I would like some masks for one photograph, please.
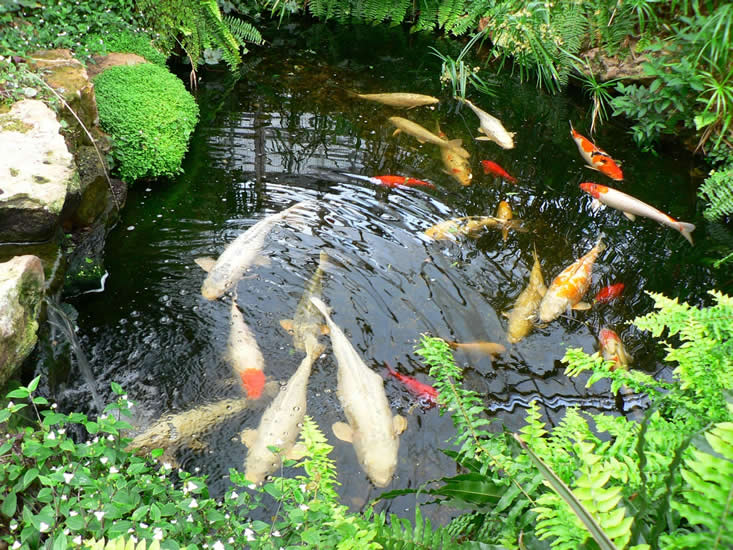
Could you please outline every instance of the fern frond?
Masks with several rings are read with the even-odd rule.
[[[378,529],[374,540],[380,544],[386,550],[437,549],[463,549],[480,548],[475,543],[469,542],[456,543],[447,527],[433,528],[429,519],[422,516],[419,506],[415,509],[415,527],[407,519],[391,514],[388,522],[384,513],[375,516],[374,521]]]
[[[705,450],[699,447],[693,451],[693,456],[686,460],[682,475],[687,483],[687,488],[682,494],[680,500],[673,501],[671,506],[695,528],[693,532],[685,533],[679,532],[661,537],[662,545],[666,548],[701,548],[720,549],[733,547],[733,422],[718,423],[704,435],[711,449]]]
[[[703,213],[705,218],[711,221],[719,221],[724,217],[733,214],[733,164],[721,170],[712,172],[700,187],[698,191],[698,196],[708,201],[708,203]]]

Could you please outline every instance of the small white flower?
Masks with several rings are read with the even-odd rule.
[[[146,523],[145,522],[141,522],[140,525],[141,528],[145,529],[149,527],[150,526]]]
[[[189,491],[192,491],[199,488],[195,483],[189,481],[186,485]]]
[[[163,532],[161,528],[160,527],[156,527],[154,530],[154,534],[153,537],[154,539],[159,541],[162,540],[163,536]]]
[[[173,525],[177,524],[177,520],[176,519],[172,519],[171,522],[171,524],[175,524]]]
[[[69,516],[72,517],[74,517],[78,515],[78,512],[74,510],[70,510],[69,512]]]
[[[307,511],[309,509],[308,505],[304,504],[302,504],[298,507],[303,511]]]
[[[55,433],[52,431],[48,433],[47,438],[47,439],[51,440],[55,440],[56,438]]]
[[[237,499],[239,495],[238,494],[236,491],[233,491],[230,496],[230,497],[232,500]]]
[[[245,535],[248,541],[253,541],[255,540],[254,533],[250,528],[246,528],[244,532]]]
[[[94,514],[98,521],[102,521],[103,517],[104,517],[105,513],[104,511],[95,511]]]
[[[50,527],[50,525],[44,522],[40,522],[39,527],[39,531],[43,533],[44,532],[48,531]]]
[[[134,533],[135,531],[135,529],[131,527],[131,528],[128,529],[128,534]]]
[[[79,535],[73,539],[72,540],[73,543],[78,546],[81,545],[82,541],[82,539],[81,535]]]
[[[58,434],[61,435],[65,434],[66,433],[66,429],[64,428],[62,428],[58,430]]]
[[[225,547],[224,546],[220,541],[216,541],[212,547],[215,550],[224,550]]]
[[[74,474],[72,473],[64,473],[63,475],[65,483],[70,483],[70,481],[74,478]]]
[[[66,501],[68,500],[68,496],[66,494],[62,494],[64,495],[61,495],[61,499],[62,501]]]
[[[225,514],[225,519],[228,520],[230,519],[230,514],[226,513],[228,514]]]
[[[114,435],[110,434],[107,437],[108,441],[114,441],[115,439]]]
[[[100,461],[102,464],[106,464],[108,461],[109,460],[108,457],[104,456],[103,455],[100,459]]]
[[[11,408],[14,407],[14,403],[13,401],[9,401],[7,405],[7,408]],[[18,542],[17,540],[16,542]]]
[[[186,519],[187,522],[193,522],[193,518],[191,514],[189,514],[189,515]]]
[[[301,484],[300,483],[299,488],[301,491],[302,492],[306,492],[306,484]]]
[[[19,524],[18,523],[14,518],[10,523],[9,527],[11,531],[13,531],[17,528]]]
[[[19,549],[21,545],[20,541],[16,540],[13,544],[11,548],[14,550]]]
[[[280,537],[281,535],[282,534],[278,531],[280,530],[274,530],[272,534],[273,537]]]
[[[131,535],[130,538],[132,541],[132,542],[136,544],[138,541],[137,537],[135,535]]]
[[[168,470],[172,469],[172,465],[168,462],[165,462],[162,464],[163,468]]]
[[[256,489],[256,484],[253,483],[248,486],[249,489],[254,490]]]
[[[109,472],[113,474],[114,474],[119,472],[118,468],[114,467],[116,466],[111,466]]]
[[[197,503],[196,499],[192,499],[190,505],[189,503],[189,508],[196,508],[198,507],[198,503]]]

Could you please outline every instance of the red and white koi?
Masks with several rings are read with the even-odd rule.
[[[599,331],[599,340],[601,353],[603,358],[608,361],[612,361],[616,364],[610,370],[623,369],[627,369],[629,364],[633,361],[633,357],[625,350],[621,339],[616,332],[610,329],[604,328]]]
[[[542,322],[552,321],[568,308],[581,310],[590,308],[589,304],[580,301],[589,288],[592,278],[592,269],[597,257],[606,248],[600,237],[595,246],[587,253],[562,271],[552,282],[539,305],[539,317]]]
[[[619,181],[623,181],[623,173],[617,164],[610,155],[598,147],[589,140],[574,130],[572,123],[570,123],[571,135],[575,142],[581,155],[589,167],[602,173],[614,180]]]
[[[512,183],[516,183],[517,179],[509,174],[498,164],[492,161],[486,160],[480,161],[484,171],[484,174],[491,174],[495,176],[503,178]]]
[[[607,205],[620,211],[628,218],[634,222],[636,215],[649,218],[678,231],[693,245],[691,233],[696,228],[694,224],[679,221],[638,199],[620,191],[609,187],[593,183],[585,182],[580,184],[580,188],[594,198],[592,206],[595,210],[602,204]]]

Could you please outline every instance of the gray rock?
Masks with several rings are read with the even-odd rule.
[[[41,260],[37,256],[25,255],[15,257],[9,261],[0,264],[0,387],[2,387],[31,351],[36,344],[38,324],[37,318],[43,296],[44,276]]]
[[[14,104],[9,112],[0,114],[0,149],[3,153],[0,160],[0,242],[37,242],[49,239],[56,228],[68,194],[80,195],[79,176],[72,157],[60,132],[60,125],[54,112],[39,100],[24,100]]]

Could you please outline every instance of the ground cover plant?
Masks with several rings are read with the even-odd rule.
[[[300,462],[288,461],[285,466],[299,468],[293,477],[274,477],[262,487],[254,487],[236,469],[229,472],[234,487],[221,499],[210,498],[205,479],[127,452],[130,404],[120,385],[112,384],[118,398],[94,421],[79,413],[62,413],[36,392],[38,378],[10,392],[0,415],[6,434],[0,445],[0,538],[13,548],[76,548],[84,541],[109,541],[157,544],[162,548],[289,548],[583,548],[597,544],[601,548],[729,548],[733,541],[733,520],[729,511],[733,492],[733,406],[729,401],[733,380],[733,298],[712,291],[713,306],[697,308],[654,294],[655,311],[634,321],[635,326],[662,340],[675,378],[662,382],[638,370],[611,370],[612,363],[577,349],[568,350],[565,359],[569,376],[590,373],[587,384],[608,380],[611,390],[646,394],[650,406],[635,420],[605,413],[587,414],[570,407],[560,425],[549,429],[535,403],[527,410],[527,423],[516,435],[504,431],[489,418],[479,395],[462,387],[462,374],[444,340],[423,336],[418,350],[436,381],[443,410],[451,415],[456,429],[453,448],[444,450],[460,467],[460,473],[418,491],[434,501],[457,506],[463,512],[445,526],[432,526],[417,506],[414,521],[374,512],[352,513],[339,501],[335,465],[328,455],[332,449],[317,426],[307,418],[301,435],[308,452]],[[416,490],[402,490],[380,495],[382,499]],[[261,511],[274,509],[276,513],[265,522]]]

